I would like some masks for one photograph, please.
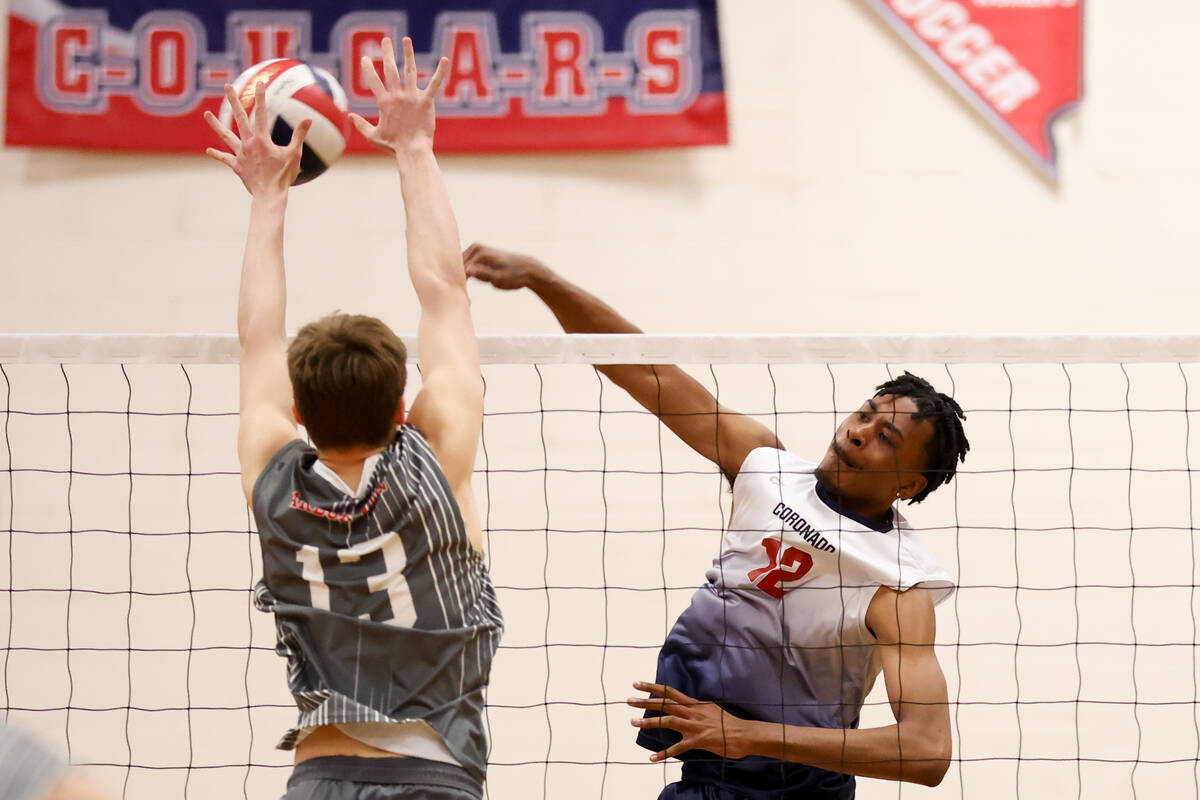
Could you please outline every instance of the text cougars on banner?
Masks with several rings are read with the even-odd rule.
[[[380,10],[377,3],[298,2],[296,7],[246,8],[247,2],[197,0],[164,8],[150,0],[66,4],[51,0],[10,0],[6,144],[196,152],[213,143],[201,113],[218,108],[224,85],[248,66],[268,58],[287,57],[306,60],[335,74],[346,90],[352,109],[369,116],[376,108],[360,67],[364,54],[381,64],[380,40],[412,36],[423,81],[427,80],[439,56],[449,57],[450,71],[439,97],[439,148],[444,151],[479,151],[620,148],[722,144],[727,141],[724,87],[714,0],[593,0],[589,2],[462,2],[463,11],[441,2],[408,3],[402,9]],[[355,132],[350,149],[370,149]]]

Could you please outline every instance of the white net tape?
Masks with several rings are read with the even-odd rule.
[[[487,413],[476,475],[492,572],[508,624],[489,694],[489,798],[653,797],[679,766],[649,765],[629,726],[631,681],[653,677],[656,650],[716,554],[730,495],[715,471],[586,365],[601,362],[683,363],[729,407],[756,415],[799,455],[819,458],[837,421],[889,376],[910,368],[962,402],[973,450],[956,480],[907,514],[962,589],[938,610],[938,654],[949,685],[956,762],[935,791],[861,779],[857,796],[1142,798],[1196,795],[1197,723],[1195,496],[1192,380],[1200,377],[1200,339],[1116,337],[890,338],[549,336],[482,340]],[[238,485],[236,457],[236,342],[230,337],[120,337],[4,336],[0,338],[0,634],[3,638],[3,699],[10,717],[66,748],[119,797],[278,797],[290,761],[272,745],[293,714],[269,619],[250,609],[249,590],[259,573],[257,548]],[[891,723],[886,697],[877,685],[864,710],[862,726]]]

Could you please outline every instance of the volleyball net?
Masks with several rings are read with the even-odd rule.
[[[947,678],[955,752],[950,774],[928,797],[1196,797],[1199,750],[1194,462],[1200,465],[1199,405],[1200,339],[1125,337],[964,338],[551,336],[481,340],[487,399],[475,481],[489,562],[507,623],[488,696],[489,798],[650,798],[678,775],[678,764],[652,765],[634,741],[631,681],[653,678],[657,649],[715,558],[732,496],[718,473],[590,366],[599,363],[680,363],[711,389],[723,405],[756,416],[800,456],[818,460],[839,421],[889,377],[909,369],[960,400],[972,449],[956,480],[905,512],[960,588],[937,612],[939,659]],[[269,617],[252,609],[251,588],[261,574],[258,543],[241,493],[235,450],[237,395],[236,342],[230,337],[0,336],[0,622],[3,698],[8,720],[42,735],[123,798],[278,797],[291,759],[273,746],[295,715]],[[893,722],[880,681],[863,710],[862,727]],[[860,779],[859,798],[896,797],[912,789]]]

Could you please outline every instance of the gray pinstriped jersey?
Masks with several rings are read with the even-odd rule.
[[[289,685],[299,709],[299,719],[278,744],[281,749],[293,749],[303,728],[336,723],[426,721],[441,735],[453,756],[480,779],[485,772],[487,744],[482,723],[483,695],[503,625],[494,589],[481,555],[470,544],[460,512],[434,454],[420,432],[406,424],[378,460],[361,497],[348,497],[314,472],[317,451],[298,439],[276,453],[255,485],[252,500],[262,548],[264,576],[255,589],[256,607],[275,614],[279,654],[287,657]]]

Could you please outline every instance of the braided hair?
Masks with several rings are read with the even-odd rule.
[[[933,426],[933,434],[926,444],[926,465],[922,473],[927,482],[923,490],[910,500],[910,504],[920,502],[938,487],[951,481],[955,475],[958,462],[963,462],[970,447],[962,423],[966,416],[960,406],[952,397],[936,391],[928,381],[905,370],[903,375],[883,383],[877,387],[875,397],[887,395],[912,398],[919,410],[912,416],[914,421],[930,419]]]

